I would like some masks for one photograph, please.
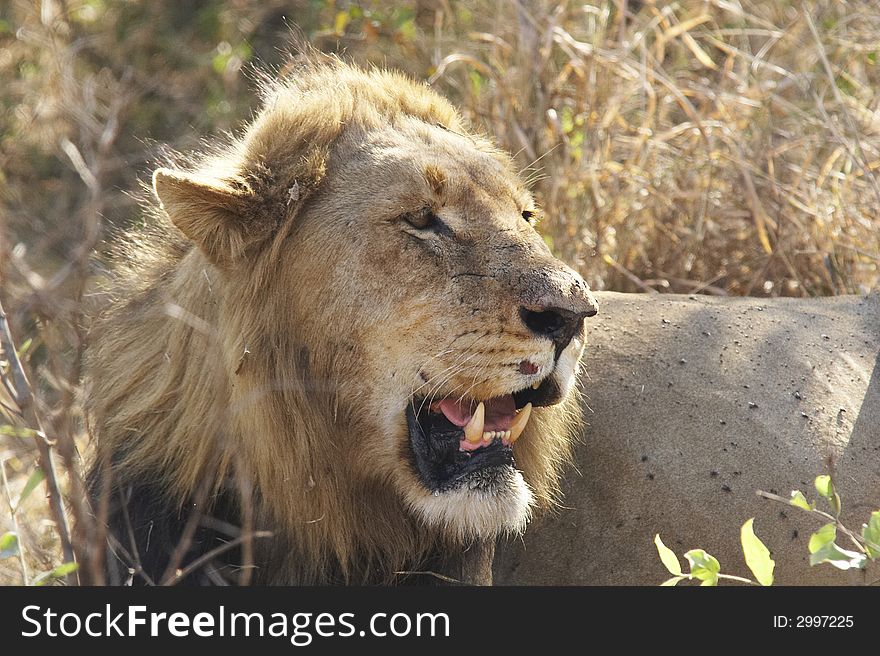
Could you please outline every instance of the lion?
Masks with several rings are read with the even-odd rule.
[[[554,505],[580,408],[574,389],[584,345],[584,321],[597,313],[597,303],[581,276],[553,256],[534,227],[539,211],[510,157],[469,127],[451,104],[428,87],[393,71],[362,69],[340,60],[310,57],[261,89],[261,109],[240,134],[202,154],[175,160],[152,175],[154,227],[132,234],[116,268],[112,302],[93,326],[87,352],[86,416],[95,439],[89,481],[96,518],[103,518],[109,535],[108,582],[295,584],[428,582],[436,578],[487,584],[495,537],[522,534],[533,512]]]
[[[618,585],[657,585],[670,577],[652,544],[655,533],[677,553],[687,573],[683,552],[700,547],[719,559],[723,573],[751,576],[744,562],[739,528],[754,516],[754,529],[773,554],[776,585],[836,585],[876,581],[880,573],[875,563],[866,571],[842,572],[828,565],[809,566],[809,536],[828,520],[756,495],[759,490],[787,498],[792,490],[800,490],[821,509],[828,510],[812,485],[816,475],[830,473],[842,500],[842,524],[858,533],[873,511],[880,510],[880,295],[782,299],[597,293],[602,316],[587,325],[589,348],[584,357],[584,434],[575,447],[574,461],[581,474],[566,475],[562,485],[565,508],[534,523],[522,541],[500,542],[495,564],[495,584]],[[841,534],[839,544],[850,551],[855,547]]]

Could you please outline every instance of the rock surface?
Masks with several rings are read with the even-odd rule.
[[[844,584],[862,581],[862,575],[808,564],[807,541],[820,522],[798,509],[757,497],[756,489],[787,496],[795,488],[815,500],[814,477],[831,472],[843,500],[843,523],[857,530],[880,507],[880,296],[813,299],[771,299],[601,293],[599,316],[588,321],[588,339],[582,375],[586,428],[564,483],[563,510],[533,522],[523,540],[500,544],[495,559],[495,584],[657,585],[668,577],[652,543],[655,532],[679,555],[692,548],[704,548],[720,560],[723,572],[749,576],[739,544],[739,527],[753,516],[755,529],[774,555],[777,584]],[[872,580],[880,577],[880,566],[874,565]]]

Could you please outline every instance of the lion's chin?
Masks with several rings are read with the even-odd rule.
[[[524,433],[534,407],[552,406],[561,403],[570,391],[583,347],[583,339],[573,339],[558,360],[551,374],[522,388],[491,397],[478,399],[454,396],[409,399],[405,410],[411,471],[415,475],[416,485],[409,484],[405,495],[410,506],[427,524],[442,530],[448,535],[463,538],[490,537],[502,534],[523,532],[530,518],[534,495],[516,465],[514,444]]]
[[[452,537],[464,539],[522,532],[529,520],[533,496],[515,462],[513,445],[522,433],[531,413],[531,402],[518,409],[512,393],[477,403],[449,398],[429,403],[411,401],[406,411],[410,453],[419,485],[407,494],[409,505],[425,522]]]
[[[440,529],[447,536],[464,541],[477,538],[493,538],[502,534],[521,534],[530,520],[534,498],[521,473],[512,466],[504,466],[485,471],[491,481],[484,481],[481,487],[460,486],[442,493],[411,494],[408,500],[413,511],[429,526]]]

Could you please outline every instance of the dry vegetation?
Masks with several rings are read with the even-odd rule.
[[[88,444],[76,401],[88,306],[101,301],[95,285],[102,279],[115,234],[142,221],[135,197],[164,143],[183,151],[197,146],[200,138],[236,128],[255,106],[248,68],[282,66],[288,23],[298,26],[320,49],[345,53],[357,62],[401,67],[451,97],[472,121],[517,154],[545,211],[540,228],[558,256],[576,265],[595,289],[757,295],[820,295],[867,292],[878,283],[880,188],[874,174],[880,166],[880,13],[872,0],[779,1],[725,0],[551,2],[547,0],[352,2],[321,0],[214,0],[195,3],[106,0],[12,0],[0,4],[0,293],[35,399],[28,407],[7,352],[0,366],[8,389],[0,388],[0,458],[5,476],[0,498],[16,511],[0,513],[0,533],[17,530],[25,557],[0,559],[0,584],[31,580],[65,560],[56,524],[34,468],[54,452],[69,512],[81,515],[76,449]]]

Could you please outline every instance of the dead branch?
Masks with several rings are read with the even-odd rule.
[[[76,562],[62,496],[57,480],[53,451],[54,442],[46,437],[42,422],[36,411],[33,392],[17,352],[5,311],[0,302],[0,349],[8,363],[8,370],[2,377],[11,390],[11,395],[27,425],[34,430],[35,436],[34,440],[38,450],[38,462],[45,476],[44,480],[50,508],[59,538],[65,562]]]

